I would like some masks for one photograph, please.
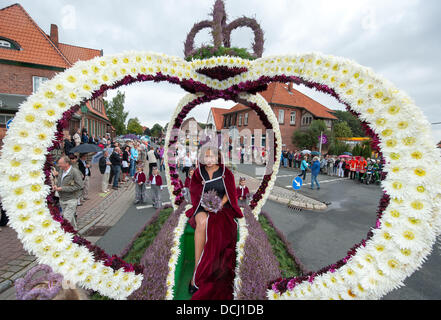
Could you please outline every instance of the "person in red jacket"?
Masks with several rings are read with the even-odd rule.
[[[142,203],[146,203],[146,189],[145,185],[146,181],[146,176],[144,172],[143,171],[143,167],[138,165],[137,170],[137,171],[134,177],[135,181],[135,189],[136,193],[135,198],[135,204],[142,202]]]
[[[358,176],[358,180],[361,181],[361,177],[365,174],[367,165],[367,161],[363,158],[365,157],[361,157],[358,163],[358,171],[357,169]]]
[[[349,161],[350,167],[350,179],[355,179],[356,175],[357,163],[357,159],[355,157],[351,157],[353,158]]]
[[[153,166],[152,173],[149,178],[149,182],[151,186],[151,190],[152,195],[151,196],[153,204],[153,206],[157,209],[161,208],[162,206],[161,199],[162,179],[160,175],[159,176],[158,168]]]
[[[246,179],[243,177],[241,177],[239,181],[239,185],[236,190],[239,207],[245,207],[247,204],[248,197],[249,193],[250,193],[248,188],[246,185]]]

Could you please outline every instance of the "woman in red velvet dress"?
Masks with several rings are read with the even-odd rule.
[[[190,191],[192,206],[185,214],[190,218],[189,222],[195,230],[195,267],[193,276],[188,289],[193,295],[191,300],[233,300],[233,285],[235,274],[237,233],[237,223],[234,218],[243,218],[243,214],[238,206],[234,177],[231,171],[223,165],[221,155],[218,149],[213,147],[204,147],[201,152],[199,158],[199,164],[190,182]],[[201,205],[202,195],[214,189],[222,200],[222,209],[216,213],[207,212]]]

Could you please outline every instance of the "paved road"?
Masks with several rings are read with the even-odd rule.
[[[151,218],[155,214],[156,210],[152,205],[150,194],[150,189],[147,190],[149,196],[147,204],[132,204],[116,224],[102,237],[97,241],[97,245],[106,251],[110,255],[114,254],[119,255],[130,242],[134,236]],[[161,193],[161,197],[163,204],[171,204],[168,190],[165,186]],[[162,174],[164,182],[165,180],[165,175]]]

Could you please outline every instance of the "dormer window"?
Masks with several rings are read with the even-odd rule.
[[[12,48],[12,44],[9,42],[4,40],[0,40],[0,47],[7,48]]]
[[[5,49],[20,50],[20,46],[15,42],[11,40],[4,38],[0,37],[0,49]]]

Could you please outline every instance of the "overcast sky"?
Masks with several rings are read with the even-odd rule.
[[[243,15],[256,18],[260,23],[265,33],[265,55],[316,51],[352,59],[384,76],[410,95],[422,109],[431,122],[441,122],[441,38],[439,34],[441,27],[441,1],[436,0],[263,0],[226,0],[226,8],[229,22]],[[103,50],[105,54],[114,54],[129,50],[148,50],[183,57],[183,43],[193,24],[209,17],[214,0],[74,0],[21,0],[21,4],[44,31],[49,34],[51,22],[58,25],[60,42]],[[168,84],[145,83],[119,89],[126,92],[126,106],[129,111],[129,117],[138,117],[144,125],[151,127],[155,123],[166,124],[178,102],[185,92],[178,87]],[[234,46],[250,47],[253,35],[247,28],[233,33],[232,40]],[[220,100],[197,109],[191,114],[202,122],[206,122],[209,106],[230,107],[234,104]],[[332,99],[304,88],[299,89],[333,110],[343,108]],[[197,35],[196,45],[210,42],[209,30]],[[441,141],[441,125],[432,127],[435,138]],[[0,8],[18,1],[1,0]],[[109,97],[113,96],[114,92],[109,92]]]

